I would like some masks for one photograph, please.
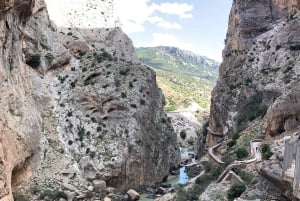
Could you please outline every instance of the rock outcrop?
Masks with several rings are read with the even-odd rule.
[[[230,15],[227,35],[223,52],[223,62],[220,67],[220,77],[212,95],[210,122],[210,127],[213,132],[227,134],[240,129],[246,122],[263,115],[269,106],[266,118],[266,123],[267,133],[274,135],[282,133],[285,129],[290,130],[294,128],[298,121],[299,113],[299,104],[294,111],[297,100],[297,94],[299,86],[299,72],[300,60],[299,54],[300,48],[300,15],[299,10],[300,6],[300,2],[291,0],[287,1],[279,1],[275,0],[267,1],[255,1],[235,0],[233,4]],[[209,133],[208,138],[209,147],[218,142],[219,137]],[[286,110],[287,101],[291,102],[294,106]],[[278,108],[282,108],[283,113],[276,111]]]
[[[91,197],[108,186],[124,190],[138,187],[160,181],[167,176],[170,168],[177,165],[179,161],[179,150],[174,131],[163,110],[164,98],[155,81],[155,73],[150,69],[138,63],[131,40],[119,29],[94,29],[88,30],[57,28],[49,19],[44,0],[30,0],[17,1],[8,0],[0,2],[0,42],[1,46],[0,67],[1,96],[0,139],[0,200],[12,200],[12,187],[24,193],[32,200],[51,198],[50,190],[65,191],[57,195],[80,198]],[[21,187],[16,187],[21,183]]]
[[[209,122],[209,130],[207,138],[208,146],[211,147],[220,142],[229,139],[233,133],[239,133],[249,126],[251,121],[260,118],[264,125],[261,130],[261,134],[266,134],[266,139],[271,140],[292,134],[299,129],[300,105],[299,106],[300,70],[300,2],[293,0],[282,1],[278,0],[249,1],[243,0],[234,0],[229,19],[229,24],[223,52],[223,61],[219,70],[220,75],[217,84],[212,93],[211,111]],[[248,188],[242,197],[243,199],[274,198],[282,200],[295,199],[298,188],[293,187],[293,181],[289,182],[284,179],[283,156],[284,144],[282,140],[274,143],[272,151],[273,155],[270,159],[265,161],[258,169],[260,174],[252,182],[253,186]]]

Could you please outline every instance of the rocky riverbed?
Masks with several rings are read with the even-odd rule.
[[[140,199],[142,201],[150,201],[154,200],[159,197],[168,193],[173,193],[175,190],[176,185],[186,185],[189,181],[191,179],[196,176],[200,174],[202,170],[201,166],[199,166],[195,158],[195,156],[193,152],[189,151],[186,149],[182,149],[181,152],[181,156],[182,160],[179,168],[170,172],[170,174],[167,179],[164,183],[158,183],[150,186],[143,191],[142,192]]]

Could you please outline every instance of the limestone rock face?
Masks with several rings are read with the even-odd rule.
[[[228,30],[225,42],[225,47],[223,51],[223,62],[220,68],[220,76],[216,86],[212,93],[212,97],[210,121],[210,127],[212,131],[216,133],[227,134],[232,131],[237,130],[238,124],[237,117],[240,110],[248,103],[251,98],[257,94],[261,95],[261,104],[268,106],[276,104],[269,109],[270,110],[280,103],[284,106],[283,100],[292,101],[285,97],[297,92],[294,90],[299,87],[299,73],[300,59],[299,55],[300,47],[300,26],[299,1],[285,1],[273,0],[255,1],[235,0],[233,4],[230,15]],[[270,116],[273,112],[269,111],[267,116],[266,127],[270,134],[275,135],[274,129],[278,129],[272,125],[276,121],[286,126],[287,129],[292,129],[292,119],[296,119],[298,114],[293,113],[289,114],[277,115],[277,120]],[[208,141],[209,147],[218,142],[218,137],[214,135],[208,134]]]
[[[267,127],[266,128],[267,133],[272,136],[277,135],[286,131],[293,130],[300,128],[300,108],[299,104],[300,96],[300,90],[299,86],[296,85],[296,87],[291,89],[285,94],[274,102],[269,109],[266,115],[266,123]]]
[[[0,120],[0,128],[1,130],[0,137],[0,197],[4,200],[12,200],[12,191],[11,186],[27,179],[32,174],[32,170],[36,167],[39,162],[41,151],[40,142],[42,137],[41,133],[43,128],[41,113],[38,106],[35,94],[40,94],[41,97],[47,97],[48,93],[44,91],[45,87],[39,87],[45,83],[37,73],[32,69],[25,66],[22,54],[22,41],[24,37],[23,31],[24,27],[22,23],[27,16],[31,13],[35,5],[29,1],[1,1],[0,36],[1,51],[0,60],[0,90],[1,96],[0,105],[2,113]],[[13,6],[22,4],[24,7],[18,9]],[[47,102],[52,101],[49,98]]]
[[[10,0],[0,2],[0,85],[0,106],[2,113],[0,120],[0,200],[13,200],[12,191],[20,188],[22,192],[26,191],[31,200],[44,199],[37,195],[30,195],[29,189],[35,188],[37,193],[49,189],[65,190],[68,197],[84,198],[87,189],[91,191],[99,187],[97,180],[110,187],[115,187],[121,190],[138,187],[162,180],[168,173],[169,169],[179,163],[179,150],[174,131],[163,110],[164,98],[155,81],[155,73],[150,69],[138,63],[131,40],[119,29],[102,29],[86,30],[58,28],[49,20],[44,0]]]

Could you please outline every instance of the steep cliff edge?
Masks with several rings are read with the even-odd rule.
[[[300,82],[300,1],[281,1],[273,0],[256,1],[234,0],[229,19],[229,25],[223,52],[223,62],[220,67],[220,75],[217,84],[212,93],[212,99],[207,140],[209,148],[220,142],[230,142],[220,146],[228,148],[222,155],[228,154],[230,143],[234,141],[234,134],[244,139],[253,135],[264,139],[263,143],[271,143],[273,156],[268,159],[264,158],[264,163],[256,163],[251,169],[251,165],[246,166],[254,171],[258,170],[259,176],[254,177],[252,185],[242,197],[247,200],[259,198],[263,199],[271,195],[275,198],[297,200],[293,195],[297,189],[292,187],[294,178],[289,181],[284,180],[283,166],[284,140],[274,141],[293,134],[299,132],[300,116],[299,94]],[[252,122],[257,122],[263,124],[258,131],[254,130],[247,134],[247,129],[252,129]]]
[[[231,11],[227,36],[225,41],[226,45],[223,51],[223,62],[220,68],[220,76],[216,86],[213,91],[212,98],[210,121],[210,125],[211,131],[208,136],[208,142],[210,147],[221,139],[223,134],[227,134],[242,130],[247,122],[264,115],[268,107],[265,126],[267,134],[274,136],[295,128],[299,121],[299,107],[295,110],[294,106],[298,100],[287,94],[295,94],[298,87],[299,89],[300,61],[299,53],[300,49],[300,21],[299,17],[300,1],[277,1],[273,0],[255,1],[235,0],[233,4]],[[277,109],[281,103],[290,108],[278,115]],[[295,102],[295,104],[290,105],[286,101]]]
[[[0,58],[1,106],[2,114],[0,118],[0,200],[12,200],[12,186],[33,200],[44,199],[42,193],[51,190],[66,190],[67,196],[83,199],[87,196],[102,196],[106,185],[121,190],[138,187],[160,181],[167,176],[170,168],[177,165],[179,161],[179,150],[174,131],[163,110],[164,99],[155,82],[155,72],[138,63],[130,39],[118,29],[93,29],[89,30],[69,29],[58,29],[49,20],[45,4],[42,0],[30,1],[7,0],[0,3],[0,34],[1,54]],[[17,188],[20,183],[22,188]]]

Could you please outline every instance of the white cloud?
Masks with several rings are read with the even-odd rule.
[[[149,0],[125,0],[127,1],[121,0],[116,0],[116,12],[121,23],[123,29],[126,33],[139,32],[143,31],[144,29],[143,25],[149,17],[153,12],[149,7],[147,4]]]
[[[125,33],[129,33],[144,32],[145,29],[144,28],[143,24],[136,23],[131,21],[125,21],[127,22],[123,24],[122,28]]]
[[[146,22],[152,23],[161,28],[170,29],[180,29],[181,25],[175,22],[170,22],[166,20],[162,17],[158,17],[155,13],[158,12],[162,14],[166,14],[173,15],[177,16],[181,18],[188,18],[192,17],[191,11],[193,10],[193,5],[188,4],[184,3],[172,3],[150,4],[152,0],[116,0],[116,12],[121,23],[123,30],[127,33],[139,32],[145,30],[142,28]],[[136,28],[139,27],[139,29]]]
[[[148,44],[145,45],[148,46],[152,47],[157,46],[171,46],[176,47],[187,50],[192,49],[192,45],[183,42],[179,40],[176,36],[166,33],[153,33],[152,35],[153,37],[153,41]]]
[[[175,22],[172,23],[172,22],[165,21],[162,17],[154,16],[149,18],[148,19],[147,21],[151,23],[155,24],[159,27],[167,29],[180,29],[182,28],[181,25]]]
[[[123,30],[127,33],[140,32],[144,31],[144,26],[146,22],[151,23],[160,28],[169,29],[181,29],[181,25],[176,22],[170,22],[163,17],[164,14],[177,16],[180,18],[185,18],[192,17],[191,11],[193,10],[193,5],[184,3],[159,3],[161,4],[151,3],[154,0],[115,0],[114,5],[110,8],[116,8],[112,11],[109,11],[110,7],[106,7],[101,1],[89,0],[70,0],[66,1],[50,0],[46,0],[51,19],[53,19],[58,26],[64,26],[72,24],[73,26],[86,28],[93,27],[100,27],[107,26],[105,27],[115,26],[115,22],[117,18],[119,19]],[[105,16],[100,13],[105,13]]]
[[[193,9],[193,5],[188,4],[184,3],[163,3],[159,4],[154,4],[150,7],[154,7],[151,9],[158,11],[162,13],[176,15],[180,17],[181,18],[191,18],[192,16],[192,14],[190,13]]]

